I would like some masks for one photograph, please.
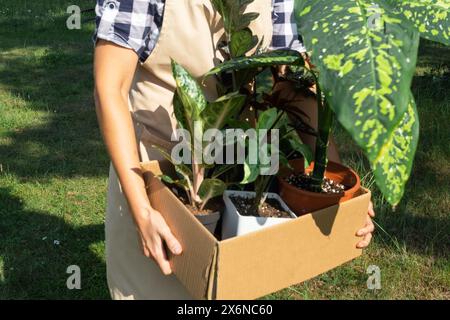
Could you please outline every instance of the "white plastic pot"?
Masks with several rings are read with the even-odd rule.
[[[222,239],[227,239],[236,236],[238,236],[264,228],[288,221],[297,216],[291,211],[278,194],[272,193],[267,194],[267,199],[274,199],[278,201],[283,209],[290,214],[292,218],[257,217],[258,216],[244,216],[239,213],[232,201],[230,197],[234,197],[255,198],[255,192],[237,191],[225,191],[223,195],[225,206],[225,210],[222,223]]]

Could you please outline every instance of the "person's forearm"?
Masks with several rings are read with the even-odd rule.
[[[151,207],[146,193],[144,181],[142,175],[132,119],[127,104],[127,98],[126,93],[102,91],[96,90],[95,94],[96,100],[96,108],[98,119],[105,143],[113,165],[116,171],[125,195],[136,222],[139,225],[142,220],[149,211]]]

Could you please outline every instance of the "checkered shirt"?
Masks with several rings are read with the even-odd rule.
[[[95,11],[96,11],[96,28],[93,39],[103,39],[134,50],[142,63],[146,60],[155,46],[162,26],[164,13],[165,0],[97,0]],[[302,52],[306,51],[297,32],[297,26],[293,15],[294,5],[294,0],[273,0],[273,9],[272,13],[273,27],[273,35],[271,49],[281,49],[290,48]]]

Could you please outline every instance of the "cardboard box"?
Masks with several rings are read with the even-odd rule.
[[[300,217],[291,221],[227,240],[219,241],[209,233],[177,198],[155,175],[159,175],[165,164],[154,161],[141,164],[144,170],[148,193],[152,206],[161,212],[174,234],[183,245],[183,255],[170,257],[175,275],[196,299],[254,299],[307,280],[336,267],[361,255],[361,250],[355,247],[360,238],[355,236],[356,231],[364,225],[371,194],[367,190],[360,196],[347,202]]]

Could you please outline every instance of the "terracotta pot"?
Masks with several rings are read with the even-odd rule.
[[[293,171],[287,168],[281,171],[278,177],[281,198],[284,200],[291,210],[299,216],[309,213],[335,205],[351,199],[359,195],[361,187],[359,176],[351,169],[337,163],[329,161],[327,167],[325,174],[326,177],[344,185],[347,189],[344,193],[338,194],[326,194],[307,191],[296,187],[286,182],[284,178],[293,173],[308,173],[312,171],[314,167],[314,161],[309,167],[304,169],[304,159],[296,159],[289,162],[293,169]]]

